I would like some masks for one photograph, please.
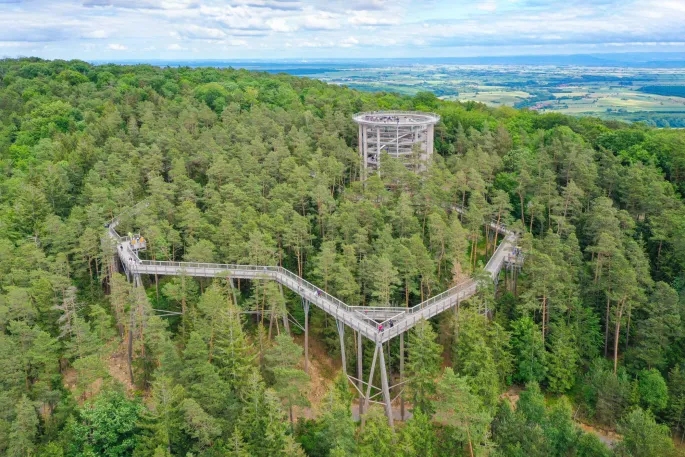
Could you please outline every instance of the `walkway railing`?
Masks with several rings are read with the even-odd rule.
[[[307,280],[280,266],[266,266],[243,264],[229,264],[143,260],[129,246],[129,237],[122,237],[115,230],[119,223],[119,217],[112,219],[107,232],[117,243],[117,252],[124,267],[134,274],[182,275],[208,277],[229,277],[251,279],[275,279],[303,298],[359,331],[372,340],[384,342],[408,330],[421,320],[430,318],[438,314],[475,294],[477,290],[477,282],[473,279],[468,279],[410,308],[351,306],[319,288]],[[499,272],[506,257],[505,250],[510,249],[516,238],[514,233],[493,223],[494,228],[507,235],[486,265],[486,271],[496,276]],[[376,316],[387,312],[383,323],[392,318],[392,328],[383,324],[382,331],[365,316],[365,312]],[[147,207],[147,202],[141,202],[133,208]]]

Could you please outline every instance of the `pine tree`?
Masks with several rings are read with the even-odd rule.
[[[570,328],[561,323],[557,324],[553,324],[549,342],[549,351],[546,358],[547,362],[547,371],[546,375],[550,391],[560,393],[566,392],[572,388],[575,382],[578,359],[578,353],[576,348],[575,337]]]
[[[480,453],[479,449],[486,445],[488,440],[488,428],[491,418],[483,407],[482,402],[479,397],[471,392],[466,378],[455,375],[452,369],[447,367],[437,385],[437,394],[439,401],[436,402],[436,420],[449,426],[449,433],[453,434],[454,438],[463,444],[468,455],[473,456]]]
[[[250,454],[244,441],[239,429],[236,427],[233,432],[227,443],[226,448],[227,453],[228,451],[228,456],[233,457],[250,457]]]
[[[309,406],[309,402],[306,395],[309,383],[309,376],[302,370],[296,367],[302,356],[303,349],[295,343],[288,334],[284,333],[276,337],[276,343],[273,348],[267,351],[265,355],[265,362],[266,366],[273,378],[273,387],[277,395],[288,409],[292,429],[294,426],[293,406]]]
[[[170,377],[160,376],[152,384],[150,407],[145,409],[142,416],[142,423],[148,434],[143,440],[145,448],[149,449],[154,448],[156,453],[159,448],[168,455],[175,454],[181,444],[181,430],[184,419],[182,414],[181,405],[185,396],[185,392],[182,386],[174,384]]]
[[[428,416],[418,411],[416,411],[410,419],[406,423],[404,427],[400,430],[397,448],[398,455],[402,457],[432,457],[436,455],[436,447],[437,436],[433,424]]]
[[[240,321],[240,315],[236,307],[230,305],[219,312],[217,323],[213,355],[213,363],[218,367],[221,378],[225,380],[233,391],[242,396],[242,391],[248,384],[248,380],[253,370],[252,363],[254,358],[252,355]]]
[[[257,371],[252,371],[244,391],[243,406],[238,422],[238,427],[252,455],[259,457],[268,457],[281,454],[285,446],[286,424],[283,420],[284,416],[280,406],[280,401],[271,390],[266,389]]]
[[[453,349],[455,370],[462,376],[466,376],[472,392],[480,396],[485,405],[490,408],[494,408],[497,404],[500,391],[499,379],[492,351],[487,341],[487,329],[488,325],[487,318],[483,315],[465,309],[460,311],[456,325],[458,332]]]
[[[440,371],[442,347],[436,341],[436,335],[429,322],[422,320],[410,332],[408,348],[408,358],[407,369],[408,385],[413,401],[414,407],[425,414],[432,414],[434,410],[432,398],[436,391],[435,380]]]
[[[355,439],[355,433],[356,427],[350,409],[351,398],[349,394],[348,383],[347,377],[342,373],[336,379],[335,383],[332,385],[323,402],[323,415],[321,419],[322,427],[322,438],[326,443],[332,454],[334,450],[342,455],[354,455],[356,446]]]
[[[9,436],[9,446],[7,451],[9,457],[27,457],[33,455],[35,450],[35,441],[37,436],[39,420],[34,405],[25,394],[16,406],[16,417],[12,424]]]
[[[656,422],[653,415],[648,411],[644,411],[640,408],[636,408],[627,414],[620,422],[618,428],[618,432],[623,435],[623,439],[619,444],[615,454],[622,456],[659,457],[671,457],[677,455],[667,426],[658,424]]]
[[[392,299],[397,287],[400,283],[399,272],[392,263],[391,259],[384,255],[372,260],[374,267],[371,273],[371,293],[376,300],[379,306],[390,306]]]
[[[395,450],[393,433],[388,424],[388,421],[381,409],[373,406],[366,414],[365,426],[363,432],[360,434],[357,455],[360,457],[391,457],[395,455]]]
[[[206,412],[198,402],[191,398],[187,398],[179,405],[183,413],[184,421],[181,427],[191,437],[195,440],[197,444],[196,449],[201,450],[213,446],[216,439],[221,435],[222,431],[221,426],[218,420]]]
[[[190,338],[183,354],[183,363],[179,378],[187,392],[187,396],[193,399],[206,411],[211,414],[218,414],[227,409],[227,387],[219,375],[216,368],[209,361],[209,352],[206,344],[197,332],[191,332]]]
[[[514,379],[521,383],[525,383],[533,381],[542,381],[546,374],[546,354],[542,340],[541,333],[535,323],[527,316],[512,322],[512,346],[515,362],[515,368]]]

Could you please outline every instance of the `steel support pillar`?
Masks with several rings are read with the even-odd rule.
[[[233,300],[233,304],[236,306],[238,306],[237,300],[237,296],[236,294],[234,281],[232,277],[228,277],[228,279],[230,287]]]
[[[310,304],[307,299],[303,299],[304,314],[305,320],[304,330],[305,334],[304,339],[304,356],[305,354],[304,371],[309,374],[308,368],[309,364],[308,352],[309,354],[309,343],[308,345],[309,339],[309,310]]]
[[[373,384],[373,378],[376,362],[378,354],[379,346],[380,345],[376,344],[372,360],[366,394],[364,398],[364,410],[368,411],[371,393],[371,389]],[[363,432],[365,421],[365,417],[362,415],[360,415],[361,419],[361,428]]]
[[[127,356],[129,375],[132,384],[135,382],[132,367],[133,345],[133,335],[135,328],[135,314],[136,308],[133,306],[131,306],[130,313],[130,322],[128,338]],[[141,279],[139,274],[134,274],[132,279],[133,287],[138,287],[142,284]]]
[[[291,334],[290,327],[289,328],[288,313],[287,308],[286,306],[285,311],[285,312],[282,317],[284,329],[287,334]],[[280,293],[283,298],[284,296],[284,301],[285,299],[283,289],[283,285],[279,282],[278,284]]]
[[[387,370],[385,360],[383,347],[382,343],[378,343],[378,350],[380,357],[380,364],[381,386],[384,399],[385,408],[388,421],[390,427],[394,430],[394,421],[392,409],[391,400],[389,389]]]
[[[347,376],[347,371],[346,354],[345,349],[344,338],[345,326],[342,320],[336,319],[336,324],[338,331],[340,340],[341,360],[343,373]]]
[[[365,410],[368,411],[371,395],[371,391],[373,384],[373,378],[377,359],[379,362],[379,368],[381,380],[381,390],[383,395],[385,410],[389,425],[394,432],[394,419],[392,413],[391,400],[388,381],[387,370],[384,354],[383,345],[381,342],[377,342],[375,346],[374,354],[373,358],[367,386],[366,395],[364,399],[365,405]],[[365,421],[364,416],[361,416],[362,420],[362,431]]]
[[[404,332],[400,334],[400,384],[404,383],[404,353],[405,355],[404,346]],[[405,415],[405,408],[403,388],[400,394],[400,419],[404,421]]]
[[[358,389],[360,393],[359,404],[359,412],[360,418],[364,411],[364,397],[362,393],[363,391],[363,356],[362,333],[357,331],[357,379]]]

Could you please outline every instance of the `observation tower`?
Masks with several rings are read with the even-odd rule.
[[[380,111],[359,113],[352,118],[359,126],[359,149],[362,160],[362,180],[366,179],[369,173],[375,171],[381,172],[381,153],[386,152],[389,157],[400,160],[409,169],[416,172],[424,170],[433,153],[434,131],[434,125],[439,122],[440,116],[433,113],[405,111]]]

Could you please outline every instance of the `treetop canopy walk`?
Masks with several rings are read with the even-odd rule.
[[[309,305],[313,304],[336,319],[341,341],[341,349],[344,369],[346,365],[343,338],[345,325],[354,329],[358,336],[358,378],[348,376],[359,392],[365,407],[378,395],[383,394],[386,413],[392,426],[391,401],[382,345],[395,337],[401,336],[423,319],[429,319],[457,305],[477,292],[478,282],[474,279],[469,279],[412,307],[392,307],[352,306],[325,292],[310,282],[283,267],[275,266],[161,261],[141,260],[137,253],[145,248],[145,239],[139,235],[120,236],[116,231],[122,216],[148,206],[147,202],[143,201],[113,219],[107,226],[109,236],[116,244],[116,252],[128,278],[139,284],[141,274],[259,280],[275,280],[301,297],[305,310],[305,371],[308,364],[308,317]],[[513,231],[506,229],[502,224],[490,223],[492,228],[505,236],[484,268],[495,283],[505,263],[520,263],[522,259],[515,248],[518,237]],[[362,380],[361,358],[362,336],[376,343],[368,384]],[[371,395],[372,381],[377,358],[381,358],[379,365],[382,387],[375,395]],[[401,373],[399,386],[404,383]],[[455,208],[459,212],[463,212],[462,208]],[[363,409],[360,400],[360,414]],[[401,343],[403,353],[403,337]],[[366,386],[367,392],[362,391]]]

